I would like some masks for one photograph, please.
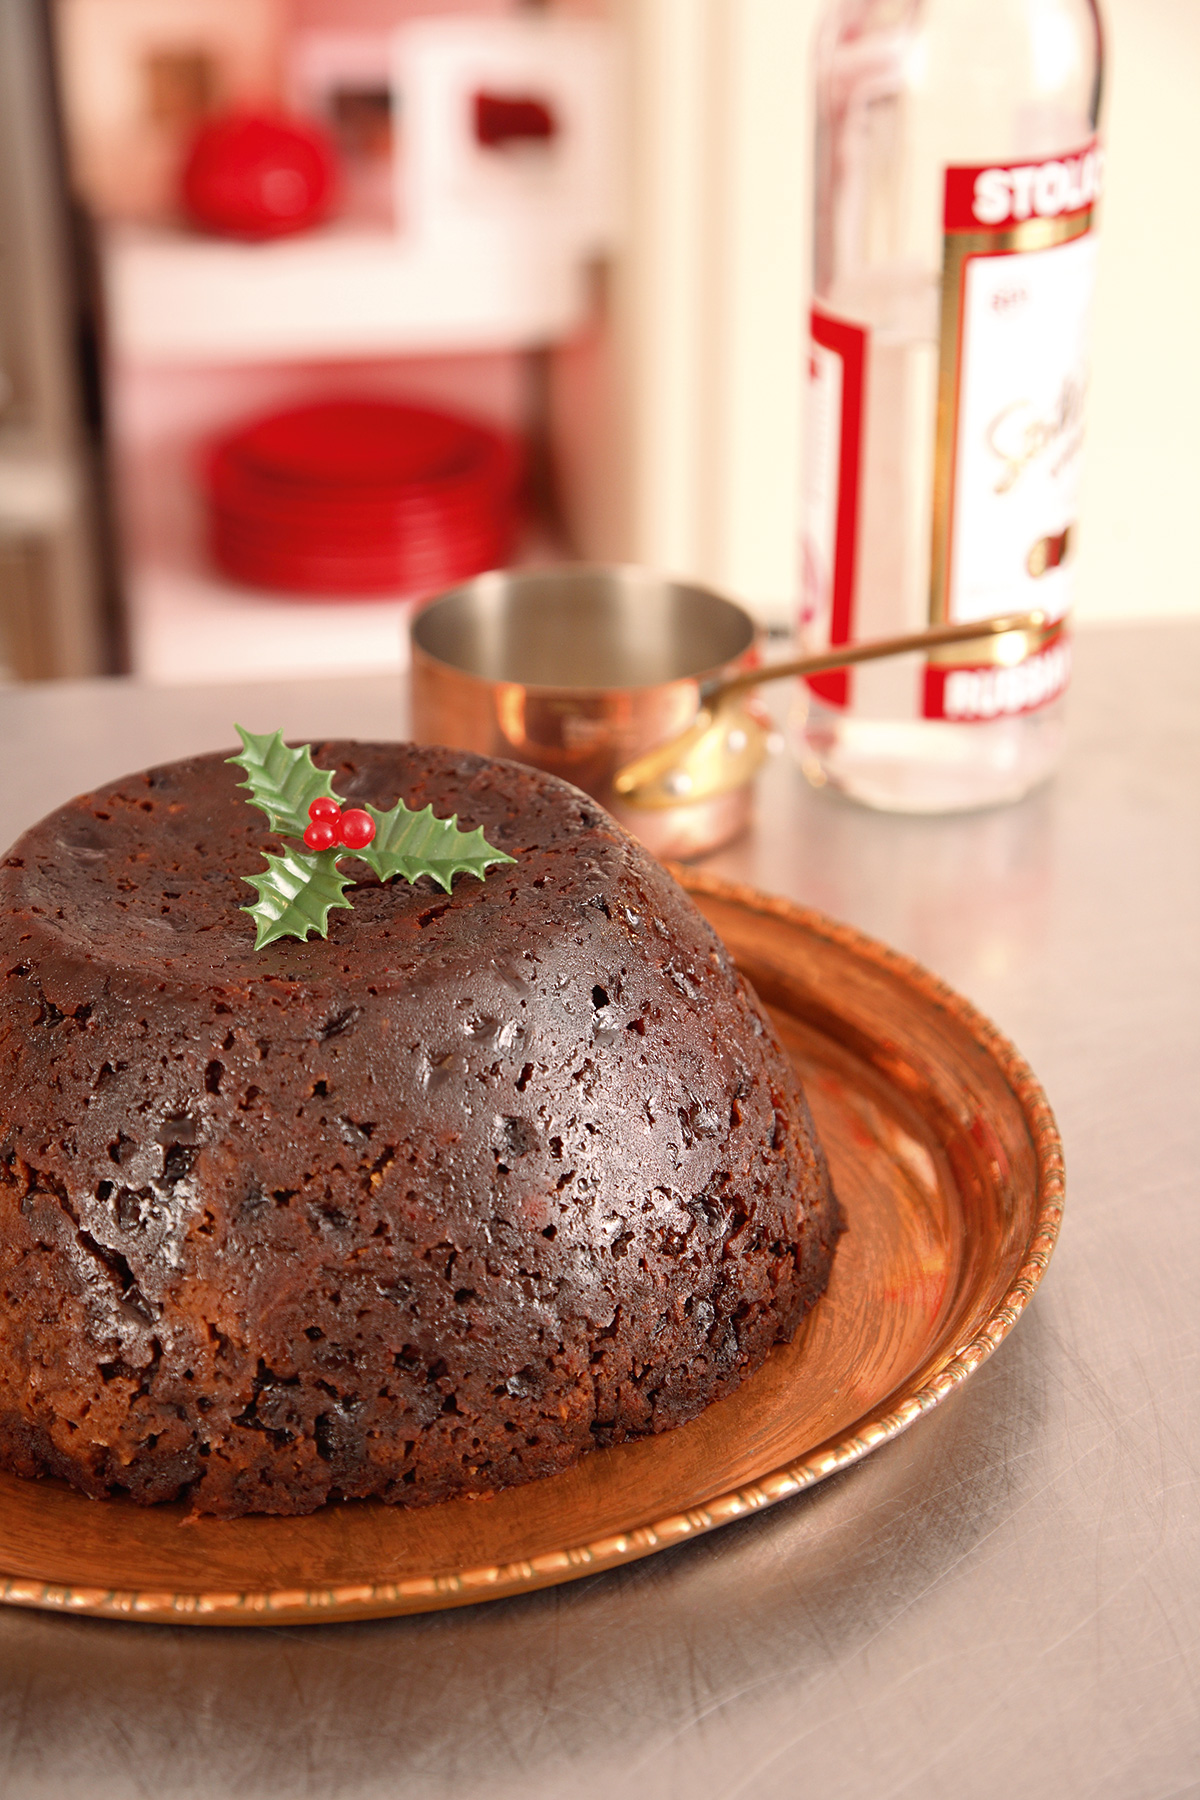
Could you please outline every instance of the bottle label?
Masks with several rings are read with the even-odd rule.
[[[801,629],[810,643],[834,646],[852,641],[853,626],[867,330],[814,307],[811,314],[806,409],[806,472],[801,580]],[[850,703],[849,671],[843,670],[807,677],[809,688],[829,705],[844,708]]]
[[[966,621],[1004,612],[1039,609],[1049,621],[1039,649],[1014,664],[1009,659],[1013,640],[1000,638],[965,664],[956,648],[930,654],[925,676],[923,710],[925,718],[980,721],[1032,711],[1055,698],[1067,684],[1070,662],[1065,620],[1071,601],[1091,299],[1095,267],[1094,211],[1102,174],[1102,152],[1095,142],[1075,153],[1037,163],[946,169],[944,197],[944,242],[930,596],[930,622]]]

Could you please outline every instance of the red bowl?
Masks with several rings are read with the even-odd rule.
[[[387,527],[391,521],[402,519],[414,506],[433,505],[443,509],[476,508],[499,499],[507,505],[514,488],[511,458],[489,457],[442,480],[413,483],[398,489],[323,489],[315,485],[305,487],[248,479],[217,452],[210,461],[205,482],[211,502],[248,517],[289,529],[316,523],[362,527],[366,531]]]
[[[435,409],[389,401],[353,398],[317,402],[261,419],[226,438],[222,444],[230,463],[248,476],[289,484],[392,489],[421,481],[445,479],[503,441],[497,433],[481,425]]]
[[[394,402],[355,399],[321,402],[257,421],[215,444],[205,466],[213,559],[234,579],[251,585],[312,594],[428,592],[507,561],[514,536],[519,459],[513,442],[497,431],[448,414]]]

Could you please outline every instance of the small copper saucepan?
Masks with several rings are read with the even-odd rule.
[[[566,778],[598,799],[658,856],[688,859],[727,843],[749,823],[755,773],[767,753],[770,721],[751,696],[765,682],[898,655],[1003,639],[1007,660],[1016,661],[1042,647],[1062,626],[1035,611],[941,625],[891,638],[860,642],[763,666],[758,658],[755,623],[740,607],[713,592],[638,569],[570,566],[536,571],[490,572],[431,601],[412,626],[412,718],[415,737],[524,761]]]
[[[752,667],[757,661],[757,628],[746,611],[715,593],[638,568],[571,566],[541,570],[486,573],[432,600],[412,622],[412,726],[414,737],[531,763],[579,786],[596,798],[659,857],[690,858],[733,839],[748,823],[753,793],[750,778],[712,798],[647,810],[627,806],[612,786],[617,770],[693,724],[704,685]],[[760,731],[752,701],[745,713]]]

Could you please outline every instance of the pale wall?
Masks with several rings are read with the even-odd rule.
[[[1200,4],[1195,0],[1109,0],[1110,81],[1104,130],[1109,152],[1096,323],[1088,472],[1084,492],[1078,615],[1083,620],[1200,613],[1200,557],[1197,553],[1197,522],[1200,518],[1200,236],[1195,225],[1196,172],[1200,153]]]
[[[636,560],[709,581],[781,622],[791,616],[801,464],[799,377],[802,320],[806,315],[808,185],[812,128],[807,61],[819,0],[610,0],[631,45],[631,231],[615,272],[611,380],[591,383],[589,404],[568,406],[567,461],[579,501],[582,547],[595,556]],[[1104,129],[1109,150],[1078,595],[1081,622],[1200,613],[1200,586],[1193,520],[1200,515],[1200,236],[1193,223],[1200,99],[1200,0],[1108,0],[1109,74]],[[607,422],[601,395],[619,402]]]

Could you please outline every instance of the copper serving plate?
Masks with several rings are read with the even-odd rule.
[[[164,1623],[273,1624],[376,1617],[452,1607],[560,1583],[650,1554],[792,1496],[895,1436],[964,1381],[1011,1329],[1046,1267],[1064,1202],[1061,1147],[1051,1111],[1031,1071],[1007,1041],[964,1000],[910,960],[821,915],[696,872],[681,877],[767,1003],[803,1076],[848,1220],[828,1291],[793,1344],[775,1351],[760,1372],[689,1425],[648,1440],[592,1454],[567,1473],[490,1496],[406,1511],[368,1502],[330,1506],[307,1518],[186,1519],[183,1508],[89,1501],[62,1484],[0,1476],[0,1598],[11,1604]]]

